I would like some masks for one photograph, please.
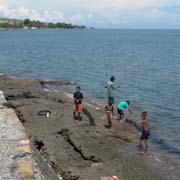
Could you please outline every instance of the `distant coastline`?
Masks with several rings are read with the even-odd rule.
[[[76,25],[68,23],[60,22],[55,23],[49,22],[42,22],[38,20],[36,21],[32,21],[29,19],[22,20],[12,19],[4,18],[0,18],[0,31],[15,30],[28,30],[45,29],[94,29],[94,27],[87,27],[84,25]]]
[[[9,31],[17,31],[15,30],[20,31],[24,30],[22,31],[27,31],[42,30],[92,30],[95,28],[34,28],[30,29],[16,28],[0,28],[0,32]]]

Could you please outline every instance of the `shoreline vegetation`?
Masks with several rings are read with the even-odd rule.
[[[45,165],[52,169],[55,175],[59,175],[65,180],[103,180],[107,177],[114,175],[118,176],[121,180],[142,180],[140,179],[153,180],[157,179],[160,180],[179,180],[179,167],[171,158],[166,161],[157,159],[156,155],[152,155],[148,157],[138,155],[137,151],[138,137],[138,129],[131,119],[125,126],[122,126],[116,118],[113,119],[113,128],[110,132],[105,126],[107,121],[104,109],[93,104],[86,100],[83,101],[83,107],[82,120],[77,123],[73,120],[73,101],[72,97],[64,93],[60,92],[47,91],[47,87],[56,85],[59,86],[69,85],[71,83],[67,81],[52,81],[34,80],[12,79],[4,75],[0,77],[0,89],[3,91],[7,101],[4,105],[9,108],[13,108],[26,130],[27,135],[33,147],[38,151],[39,155],[45,159]],[[46,116],[47,111],[49,115]]]
[[[22,20],[10,19],[4,18],[0,18],[0,31],[4,31],[9,30],[16,29],[16,30],[20,29],[27,30],[44,29],[94,29],[94,27],[89,27],[91,28],[84,26],[86,25],[75,25],[68,23],[61,22],[53,23],[49,22],[51,23],[42,22],[38,20],[37,21],[28,19]]]

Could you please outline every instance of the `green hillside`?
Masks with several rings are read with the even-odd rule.
[[[82,26],[69,24],[63,22],[51,23],[42,22],[37,20],[38,21],[32,21],[29,19],[22,20],[12,19],[4,18],[0,18],[0,28],[3,29],[33,29],[37,29],[42,28],[40,29],[51,28],[68,29],[73,29],[77,28],[78,29],[83,29],[87,27],[83,25],[80,25]]]

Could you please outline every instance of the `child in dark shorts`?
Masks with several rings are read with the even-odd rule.
[[[145,152],[147,156],[148,154],[148,145],[147,141],[149,137],[150,133],[149,125],[147,117],[147,112],[142,112],[141,117],[142,115],[142,132],[140,138],[140,151],[139,153],[144,155],[144,143],[146,148]]]

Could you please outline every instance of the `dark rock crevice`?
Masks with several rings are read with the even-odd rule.
[[[88,117],[90,125],[92,126],[96,126],[94,117],[92,116],[90,112],[89,112],[87,108],[83,108],[83,113]]]
[[[40,150],[38,151],[45,149],[45,145],[43,141],[39,141],[37,140],[33,143],[37,150]]]
[[[75,151],[81,156],[83,160],[88,161],[96,162],[100,162],[101,160],[96,159],[96,157],[94,155],[88,156],[84,154],[82,149],[79,145],[79,147],[74,143],[69,134],[69,130],[67,129],[63,129],[57,133],[64,137],[67,142],[68,142],[70,146],[72,146]]]
[[[126,136],[121,135],[117,134],[110,134],[105,137],[108,137],[120,139],[127,142],[131,143],[135,143],[135,142]]]
[[[61,176],[62,178],[63,176],[63,180],[78,180],[79,178],[79,176],[77,175],[72,175],[70,171],[65,171],[61,166],[57,164],[53,161],[50,158],[49,154],[45,151],[46,149],[46,147],[43,141],[42,140],[38,140],[34,138],[30,139],[34,142],[32,143],[35,148],[37,149],[40,154],[38,155],[41,155],[46,161],[46,162],[51,168],[54,172],[56,174],[60,174]]]
[[[12,100],[14,100],[23,98],[27,99],[38,98],[40,97],[36,95],[29,91],[17,92],[11,91],[13,92],[9,92],[5,93],[5,97],[7,101]]]
[[[56,174],[60,174],[63,179],[64,180],[78,180],[79,178],[79,176],[77,175],[72,175],[71,172],[65,171],[63,170],[61,166],[57,165],[55,162],[51,161],[47,155],[44,155],[47,162],[55,172]]]
[[[22,123],[23,124],[27,121],[24,117],[22,112],[19,110],[15,109],[16,115],[17,115],[19,119]]]

